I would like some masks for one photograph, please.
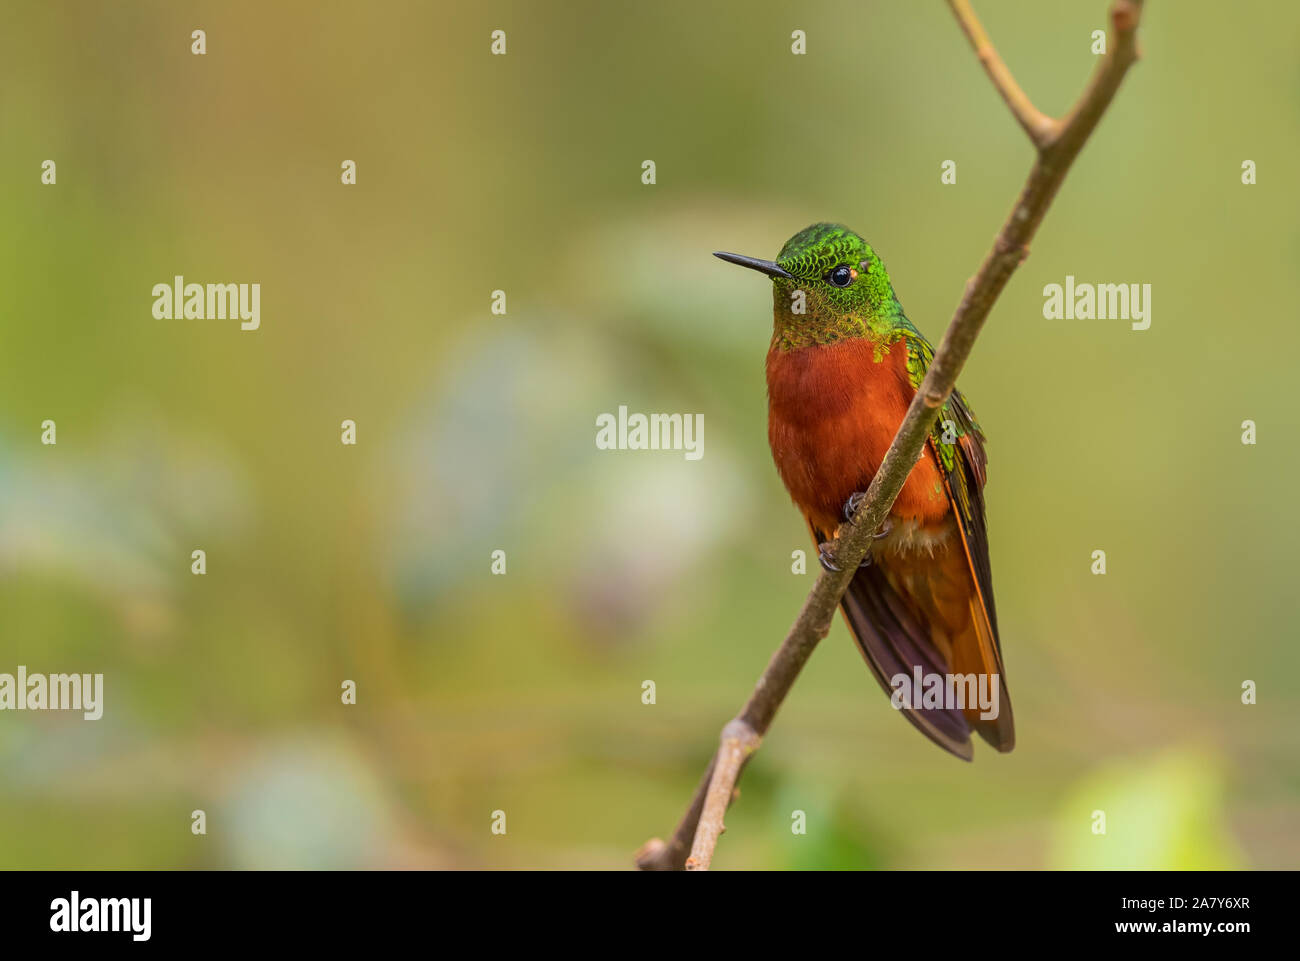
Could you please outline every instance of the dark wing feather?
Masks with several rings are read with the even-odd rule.
[[[942,656],[928,640],[927,633],[918,625],[879,567],[871,566],[857,571],[842,601],[842,610],[860,650],[880,685],[892,697],[894,690],[888,679],[901,674],[911,679],[915,667],[919,665],[924,673],[947,673],[947,668]],[[961,710],[937,708],[921,710],[906,706],[899,709],[906,719],[936,744],[958,757],[970,761],[973,756],[969,725]]]
[[[958,435],[956,445],[942,445],[943,435],[936,429],[937,438],[931,437],[943,470],[948,496],[958,523],[967,561],[975,581],[978,602],[986,616],[992,642],[992,662],[998,673],[1000,688],[1000,712],[997,719],[977,724],[978,733],[991,745],[1001,752],[1011,751],[1015,744],[1013,711],[1007,689],[994,600],[983,492],[986,477],[987,457],[983,445],[984,437],[964,397],[955,389],[943,412],[950,417]]]
[[[983,489],[986,482],[987,457],[984,448],[984,437],[965,399],[959,391],[954,391],[949,403],[959,431],[957,456],[952,459],[951,466],[942,465],[956,515],[966,543],[971,564],[995,639],[999,638],[993,592]]]
[[[942,654],[935,648],[926,631],[879,567],[871,565],[856,572],[841,602],[841,610],[860,651],[881,688],[892,698],[894,691],[889,680],[899,674],[911,678],[917,665],[925,673],[947,674],[948,667]],[[972,760],[971,728],[961,710],[956,709],[900,707],[899,711],[919,730],[937,745],[964,760]],[[816,543],[825,542],[829,537],[810,525]]]

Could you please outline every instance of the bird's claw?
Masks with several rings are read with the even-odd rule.
[[[847,522],[852,522],[858,509],[867,496],[863,491],[852,492],[843,506],[843,515]],[[887,536],[892,532],[893,526],[892,521],[887,518],[882,526],[881,530],[872,535],[877,541]]]
[[[830,572],[839,572],[841,569],[835,561],[833,553],[833,545],[827,541],[818,545],[819,562],[824,569]]]
[[[866,496],[866,492],[859,491],[851,493],[844,505],[843,510],[843,515],[845,520],[851,522],[858,508]]]
[[[818,545],[819,562],[824,569],[831,572],[837,572],[841,571],[834,553],[834,544],[830,542],[823,542]],[[872,564],[872,556],[869,551],[859,564],[859,568],[866,568]]]

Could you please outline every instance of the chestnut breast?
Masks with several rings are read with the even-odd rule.
[[[888,347],[878,347],[866,338],[855,338],[828,345],[781,351],[773,345],[766,360],[769,401],[769,439],[776,466],[794,501],[816,527],[829,537],[841,521],[843,504],[852,492],[866,489],[885,455],[915,393],[907,372],[907,347],[901,339]],[[940,469],[928,444],[892,509],[892,516],[925,524],[942,519],[949,509]]]

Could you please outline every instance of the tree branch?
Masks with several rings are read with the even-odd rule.
[[[1038,155],[1018,200],[975,276],[968,281],[961,301],[897,433],[856,514],[836,534],[835,554],[840,572],[822,571],[780,648],[774,654],[741,713],[723,729],[721,744],[670,842],[652,838],[637,854],[637,866],[645,870],[707,869],[723,827],[723,819],[746,761],[758,747],[780,706],[817,644],[829,631],[835,611],[854,574],[923,449],[941,407],[948,398],[993,305],[1012,274],[1028,254],[1028,246],[1075,158],[1114,96],[1126,72],[1138,57],[1136,38],[1143,0],[1113,0],[1108,50],[1074,108],[1062,122],[1051,120],[1034,108],[992,46],[966,0],[949,0],[953,12],[1010,110],[1035,143]]]

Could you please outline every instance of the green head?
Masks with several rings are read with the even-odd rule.
[[[721,252],[714,254],[721,259],[771,275],[774,289],[774,343],[783,350],[828,344],[856,337],[869,337],[878,342],[891,342],[910,326],[895,295],[885,266],[869,244],[860,236],[841,224],[817,223],[801,231],[788,240],[774,262]]]

